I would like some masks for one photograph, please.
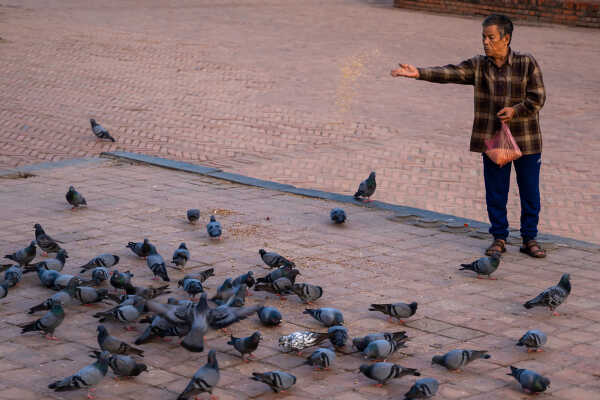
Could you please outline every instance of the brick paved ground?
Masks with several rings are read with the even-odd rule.
[[[23,246],[33,238],[33,223],[40,222],[53,237],[63,241],[70,255],[64,272],[76,273],[79,266],[103,251],[121,255],[120,269],[131,268],[136,284],[149,285],[151,275],[142,259],[136,259],[124,245],[147,235],[166,259],[180,242],[186,240],[192,255],[185,272],[214,267],[217,275],[206,283],[210,294],[223,279],[251,269],[259,276],[265,272],[256,250],[261,247],[277,250],[295,261],[303,273],[297,280],[322,284],[325,294],[316,304],[341,308],[351,337],[375,331],[406,329],[411,339],[407,348],[389,359],[404,366],[419,368],[423,375],[437,378],[441,383],[438,399],[528,399],[506,373],[509,365],[532,368],[550,377],[551,389],[537,398],[569,400],[595,399],[600,388],[600,362],[598,358],[600,324],[597,262],[600,253],[562,247],[551,251],[546,260],[534,260],[522,255],[511,245],[493,281],[481,280],[457,270],[457,264],[478,257],[487,241],[394,222],[391,213],[345,204],[350,220],[345,226],[331,226],[327,213],[336,203],[233,184],[192,174],[110,160],[101,160],[74,166],[38,171],[28,179],[0,179],[0,255]],[[294,296],[285,302],[267,298],[283,312],[284,324],[271,330],[260,326],[255,315],[231,328],[235,335],[246,335],[260,328],[266,338],[256,354],[259,360],[245,365],[226,344],[227,336],[210,331],[206,348],[217,349],[222,372],[216,395],[220,400],[249,398],[324,399],[347,399],[400,398],[415,378],[403,378],[378,389],[356,371],[363,360],[349,349],[341,352],[331,372],[314,372],[297,356],[280,353],[276,345],[277,336],[304,329],[322,329],[302,312],[303,307]],[[40,287],[35,276],[28,275],[0,303],[0,399],[81,399],[84,393],[55,394],[45,387],[52,379],[65,376],[91,361],[87,354],[96,345],[94,312],[109,305],[67,308],[65,322],[55,331],[60,340],[53,343],[36,334],[20,335],[17,325],[33,319],[24,311],[54,292]],[[114,382],[111,372],[97,387],[98,399],[175,399],[195,370],[205,362],[206,353],[190,354],[175,342],[142,345],[150,371],[129,382]],[[521,303],[556,281],[564,271],[572,275],[573,292],[556,317],[541,309],[525,310]],[[463,373],[451,373],[429,365],[432,356],[454,348],[488,349],[493,358],[472,363]],[[404,329],[367,310],[370,302],[418,300],[419,310]],[[265,386],[247,379],[251,372],[280,368],[297,376],[298,384],[285,395],[273,396]],[[203,222],[215,208],[224,227],[224,240],[217,243],[208,241],[203,223],[192,227],[185,219],[186,208],[200,207]],[[517,338],[530,328],[542,329],[550,336],[545,353],[528,354],[514,345]],[[72,212],[64,200],[65,188],[72,183],[86,196],[90,207]],[[124,331],[120,325],[109,322],[108,327],[118,337],[133,341],[137,333]],[[258,294],[248,299],[249,303],[264,301],[265,295]],[[173,282],[185,273],[170,270]],[[172,296],[184,298],[183,290],[174,288]]]
[[[371,169],[379,173],[378,199],[486,221],[480,156],[467,152],[472,113],[472,89],[465,87],[390,79],[388,71],[400,61],[429,66],[455,62],[480,52],[480,20],[418,13],[391,8],[391,1],[239,0],[232,2],[197,0],[159,1],[109,0],[96,4],[66,1],[5,0],[0,7],[0,86],[0,166],[17,166],[41,161],[93,155],[106,150],[122,149],[213,165],[227,170],[286,183],[350,194]],[[598,118],[597,94],[600,88],[597,72],[600,31],[552,26],[516,26],[513,48],[533,53],[541,64],[548,91],[548,102],[541,115],[545,144],[541,186],[543,201],[540,230],[599,243],[600,230],[594,220],[600,201]],[[86,120],[92,116],[101,121],[119,139],[116,144],[95,142]],[[518,227],[519,206],[516,187],[511,193],[509,207],[511,224]]]

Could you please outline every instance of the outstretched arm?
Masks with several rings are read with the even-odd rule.
[[[474,85],[475,65],[473,59],[469,59],[464,61],[457,65],[450,64],[442,67],[417,68],[408,64],[400,64],[400,68],[391,71],[391,75],[395,77],[408,77],[438,83],[453,83],[470,85]]]

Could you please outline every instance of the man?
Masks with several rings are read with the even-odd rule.
[[[413,78],[438,83],[454,83],[474,86],[475,102],[474,120],[470,145],[470,151],[482,153],[488,215],[491,223],[490,233],[495,239],[486,251],[487,255],[505,252],[508,233],[507,205],[512,162],[500,168],[485,155],[485,140],[491,138],[500,127],[502,122],[507,123],[523,155],[514,162],[521,203],[521,235],[524,243],[520,250],[533,257],[542,258],[547,255],[536,241],[540,209],[539,176],[541,164],[542,139],[539,124],[539,112],[545,102],[545,90],[540,69],[536,61],[531,55],[518,53],[510,49],[513,27],[511,20],[503,15],[491,15],[482,22],[482,40],[486,56],[477,56],[464,61],[457,65],[448,65],[441,67],[417,68],[408,64],[400,64],[400,68],[391,71],[391,76]]]

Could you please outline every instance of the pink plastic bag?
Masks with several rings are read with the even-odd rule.
[[[501,127],[491,139],[485,140],[485,142],[487,149],[485,153],[491,160],[501,167],[512,161],[517,159],[522,156],[522,153],[513,137],[507,124],[503,122],[502,123]]]

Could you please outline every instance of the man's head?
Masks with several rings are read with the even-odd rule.
[[[513,27],[513,23],[507,16],[496,14],[492,14],[485,19],[482,24],[483,29],[482,34],[482,39],[486,55],[492,57],[506,54],[512,38]]]

